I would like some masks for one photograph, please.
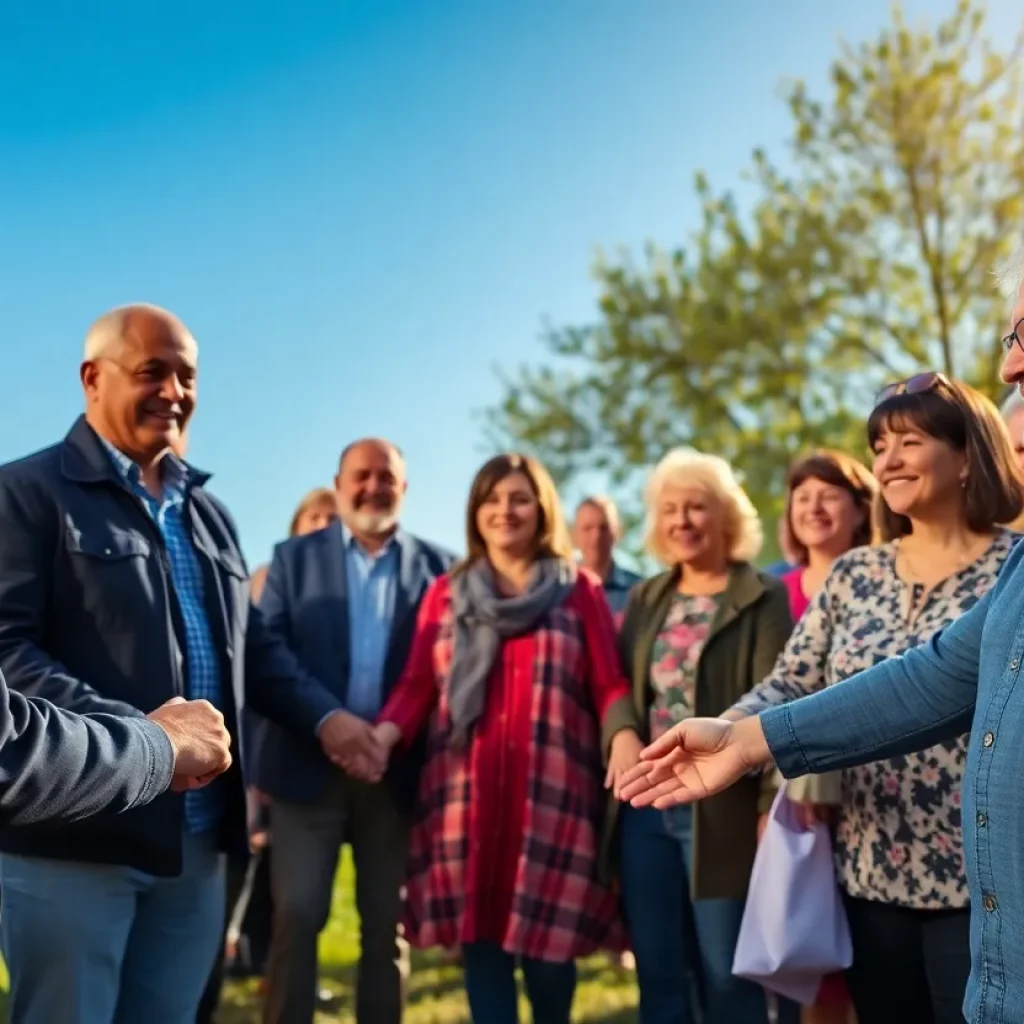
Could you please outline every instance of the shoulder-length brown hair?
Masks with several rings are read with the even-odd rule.
[[[556,557],[571,562],[573,555],[573,548],[557,491],[549,473],[539,461],[528,455],[516,453],[505,453],[489,459],[477,473],[471,485],[466,515],[467,557],[463,564],[467,565],[486,556],[486,547],[477,525],[477,515],[480,508],[499,482],[516,473],[521,473],[528,479],[538,502],[540,512],[536,542],[536,557]]]
[[[304,496],[298,505],[291,520],[288,533],[289,537],[295,536],[302,516],[311,508],[322,503],[336,507],[336,494],[331,488],[319,487],[313,489]]]
[[[969,529],[981,533],[991,531],[996,525],[1010,523],[1024,511],[1024,488],[1008,431],[992,401],[963,382],[942,378],[929,390],[894,395],[879,403],[869,417],[867,427],[869,444],[873,450],[881,434],[889,428],[913,427],[965,454],[968,471],[964,486],[965,515]],[[911,530],[910,519],[894,513],[881,498],[878,504],[878,523],[883,540],[887,541],[909,534]]]
[[[790,466],[787,477],[785,510],[781,531],[781,545],[786,556],[795,564],[806,565],[809,559],[809,551],[797,538],[792,522],[792,503],[794,491],[809,479],[819,480],[826,484],[846,490],[851,496],[862,521],[853,534],[852,548],[871,544],[875,536],[874,519],[874,505],[878,489],[874,476],[861,462],[842,452],[828,449],[818,449],[800,458]]]

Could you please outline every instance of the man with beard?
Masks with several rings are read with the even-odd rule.
[[[351,843],[357,877],[356,904],[361,924],[361,954],[357,984],[356,1017],[360,1024],[400,1024],[406,952],[400,948],[398,933],[407,851],[407,823],[415,796],[423,750],[412,749],[393,761],[384,779],[371,750],[359,772],[349,775],[345,765],[275,728],[269,728],[256,759],[256,785],[271,796],[273,930],[264,1021],[268,1024],[312,1024],[316,1002],[318,936],[327,923],[340,846]],[[345,710],[330,716],[341,748],[365,751],[372,740],[371,725],[403,670],[412,638],[418,607],[429,585],[452,565],[451,555],[401,530],[398,519],[407,486],[405,461],[395,444],[368,437],[349,445],[342,453],[335,482],[340,520],[320,531],[284,541],[274,553],[259,606],[269,628],[288,645],[305,668],[337,697]],[[376,777],[373,783],[361,782],[355,775]]]

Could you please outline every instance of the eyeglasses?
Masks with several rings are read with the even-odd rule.
[[[1024,352],[1024,339],[1022,339],[1022,330],[1024,330],[1024,317],[1017,322],[1012,331],[1007,335],[1001,339],[1002,345],[1005,352],[1008,353],[1015,341]]]
[[[940,386],[951,387],[948,379],[940,372],[930,371],[917,374],[903,380],[886,385],[876,395],[875,403],[876,407],[890,398],[906,394],[920,394],[934,389]]]

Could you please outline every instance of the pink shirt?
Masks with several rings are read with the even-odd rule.
[[[802,578],[805,571],[804,567],[798,567],[784,574],[781,579],[788,591],[791,611],[794,622],[799,621],[810,604],[810,599],[804,594],[802,586]]]

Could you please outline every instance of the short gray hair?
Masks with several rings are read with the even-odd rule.
[[[191,334],[179,318],[163,308],[147,303],[133,303],[112,309],[98,318],[87,331],[84,344],[84,360],[88,362],[110,357],[117,352],[124,341],[124,337],[132,317],[141,314],[148,314],[173,324],[191,339]]]
[[[1024,245],[1021,245],[1007,261],[996,268],[995,273],[999,289],[1008,296],[1015,299],[1024,283]]]

